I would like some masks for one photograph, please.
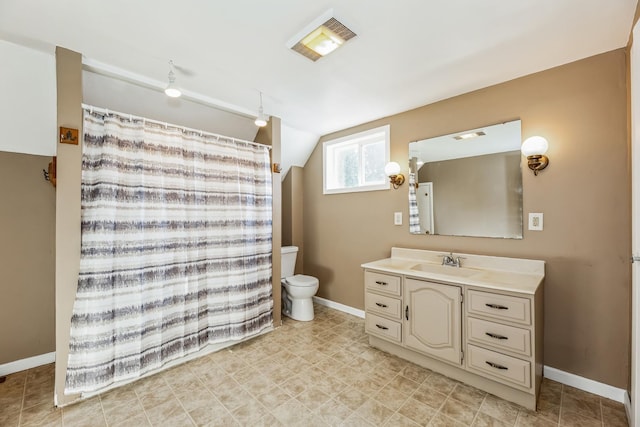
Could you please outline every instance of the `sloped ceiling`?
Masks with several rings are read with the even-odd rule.
[[[169,58],[176,62],[178,82],[182,88],[218,101],[246,118],[248,112],[257,113],[259,91],[263,91],[265,113],[283,118],[283,156],[292,164],[303,165],[319,136],[477,89],[625,46],[638,0],[573,0],[551,1],[529,0],[510,1],[500,0],[409,0],[394,2],[380,0],[316,1],[281,0],[270,2],[255,0],[211,1],[95,1],[1,0],[0,5],[0,38],[36,47],[62,46],[82,53],[87,58],[160,81],[166,81]],[[332,54],[313,62],[288,49],[285,43],[306,25],[329,9],[333,9],[333,15],[353,30],[357,36]],[[239,133],[255,133],[250,120],[245,120],[248,129]]]

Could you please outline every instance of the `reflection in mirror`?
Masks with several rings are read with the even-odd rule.
[[[520,147],[521,143],[521,122],[518,120],[410,143],[409,147],[410,163],[409,191],[410,209],[410,233],[415,234],[429,234],[522,239],[522,184]]]

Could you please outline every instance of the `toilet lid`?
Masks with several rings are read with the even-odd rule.
[[[305,275],[301,275],[299,274],[286,278],[287,283],[293,286],[308,287],[314,286],[318,283],[318,279],[314,277]]]

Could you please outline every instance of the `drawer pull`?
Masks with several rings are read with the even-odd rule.
[[[388,305],[377,302],[375,304],[379,307],[383,308],[387,308],[388,306]]]
[[[382,330],[387,330],[390,328],[380,325],[381,324],[376,324],[376,327]]]
[[[379,285],[386,286],[388,285],[388,283],[383,281],[376,281],[375,283]]]
[[[490,308],[501,310],[507,310],[510,308],[502,305],[486,303],[485,305]]]
[[[485,363],[493,368],[501,370],[508,370],[508,367],[498,364],[492,362],[486,361]]]
[[[486,332],[485,334],[490,337],[495,339],[502,340],[508,340],[508,337],[496,334],[490,332]]]

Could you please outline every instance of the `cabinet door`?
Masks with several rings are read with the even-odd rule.
[[[457,286],[446,285],[411,279],[407,279],[405,283],[405,306],[403,315],[405,324],[404,331],[404,342],[407,347],[432,356],[460,365],[461,361],[461,288]]]

